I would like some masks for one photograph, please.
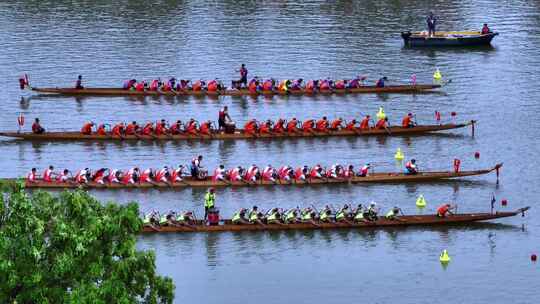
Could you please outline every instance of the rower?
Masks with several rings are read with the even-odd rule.
[[[331,166],[326,175],[328,177],[337,179],[343,177],[343,166],[339,164],[335,164]]]
[[[168,215],[164,214],[159,217],[159,226],[162,227],[167,226],[169,225],[169,221],[167,216]]]
[[[381,88],[385,87],[385,82],[389,79],[386,76],[381,78],[376,82],[376,87]]]
[[[277,208],[276,208],[271,209],[271,210],[266,218],[267,225],[268,224],[281,224],[282,222],[282,215],[279,209]]]
[[[37,170],[36,168],[32,168],[30,172],[27,175],[26,182],[29,183],[37,183],[38,176],[37,174]]]
[[[297,129],[298,124],[298,120],[294,117],[287,123],[287,125],[286,129],[288,133],[297,133],[298,131],[298,127]]]
[[[155,176],[155,180],[156,182],[167,183],[168,185],[169,176],[170,178],[169,168],[166,166],[165,166],[161,169],[156,171]]]
[[[451,210],[455,208],[452,208],[451,204],[447,203],[442,205],[437,208],[437,216],[443,218],[447,216],[448,215],[452,215],[454,214]]]
[[[144,226],[152,227],[156,229],[158,229],[159,225],[159,214],[157,211],[153,210],[152,211],[144,216],[143,223]]]
[[[491,33],[491,31],[487,24],[488,23],[484,23],[481,31],[481,34],[484,35]]]
[[[242,207],[239,211],[235,212],[232,218],[232,223],[235,224],[250,224],[248,219],[246,218],[246,214],[247,210],[243,208]]]
[[[405,174],[408,175],[414,175],[418,173],[418,169],[416,164],[416,160],[414,159],[412,159],[406,163],[405,166]]]
[[[85,123],[81,129],[81,134],[86,135],[91,135],[92,133],[92,128],[94,125],[94,123],[90,121],[90,122]]]
[[[325,223],[331,222],[332,220],[332,211],[328,205],[326,205],[319,213],[319,221]]]
[[[254,135],[257,133],[258,128],[256,119],[251,119],[245,124],[244,129],[245,134]]]
[[[364,220],[364,212],[365,212],[363,207],[362,204],[359,204],[355,210],[354,209],[354,213],[353,211],[354,216],[353,218],[354,222],[363,222]]]
[[[241,66],[239,70],[236,71],[240,73],[240,80],[238,81],[239,83],[244,85],[244,87],[247,87],[247,81],[248,71],[245,65],[246,64],[241,64]]]
[[[328,132],[328,128],[329,124],[326,116],[323,116],[322,119],[318,120],[316,123],[316,130],[319,132]]]
[[[200,155],[195,158],[192,159],[191,164],[190,171],[192,178],[196,179],[200,179],[202,176],[202,174],[201,174],[203,170],[202,163],[203,157],[204,156]]]
[[[259,133],[262,134],[271,134],[272,126],[273,126],[273,122],[269,119],[267,121],[261,124],[260,123]]]
[[[215,181],[226,181],[226,171],[224,167],[224,165],[219,165],[219,167],[215,169],[214,174],[212,177],[212,180]]]
[[[135,86],[135,91],[140,92],[144,92],[147,86],[147,85],[145,81],[142,81],[138,83]]]
[[[192,86],[192,91],[195,92],[199,92],[203,90],[204,90],[206,84],[205,83],[203,80],[198,80],[194,82]]]
[[[288,80],[284,80],[280,81],[279,85],[278,86],[278,91],[286,93],[288,92],[291,81],[287,79]]]
[[[248,90],[250,94],[257,94],[260,88],[259,83],[258,77],[255,77],[251,80],[250,81],[248,86]]]
[[[151,183],[154,177],[154,174],[151,168],[150,168],[143,170],[140,177],[140,183]]]
[[[337,89],[344,90],[347,86],[347,82],[349,81],[345,80],[337,80],[334,85],[335,89]]]
[[[348,168],[343,170],[343,174],[342,177],[346,179],[351,179],[355,176],[354,167],[353,165],[350,165],[347,167]]]
[[[75,85],[75,89],[80,90],[84,89],[83,85],[82,84],[82,75],[78,75],[78,77]]]
[[[293,209],[288,210],[285,214],[285,222],[286,224],[297,223],[299,222],[298,216],[299,214],[298,207]]]
[[[396,220],[398,215],[401,213],[402,215],[402,212],[400,208],[396,206],[394,207],[388,211],[386,215],[385,214],[386,219],[392,220]]]
[[[355,131],[357,127],[356,126],[357,122],[356,119],[352,119],[351,121],[346,124],[345,129],[345,130],[350,131]]]
[[[70,172],[68,169],[64,169],[61,174],[59,174],[56,178],[56,182],[59,183],[64,183],[68,181],[69,180],[69,176]]]
[[[366,115],[363,119],[360,124],[360,129],[363,130],[369,130],[370,128],[369,123],[371,119],[370,115]]]
[[[154,131],[156,136],[161,136],[159,135],[167,134],[168,132],[167,124],[165,120],[166,119],[161,119],[160,122],[158,122],[157,121],[156,126]]]
[[[217,79],[213,79],[215,80],[210,80],[207,85],[207,91],[210,92],[217,92],[218,90],[218,83]]]
[[[302,123],[302,131],[305,132],[312,133],[315,125],[315,121],[312,119],[308,119]]]
[[[298,79],[293,81],[291,86],[291,90],[295,90],[297,91],[302,90],[302,87],[303,79],[301,78]]]
[[[182,124],[181,120],[177,120],[176,123],[172,124],[169,129],[169,131],[171,134],[172,135],[177,135],[181,133],[182,131]]]
[[[189,134],[190,135],[197,135],[198,124],[196,120],[192,118],[191,118],[185,127],[185,133]]]
[[[304,167],[300,167],[296,169],[294,173],[294,177],[295,181],[306,181],[310,171],[308,166],[306,165],[302,166]]]
[[[120,123],[115,125],[112,129],[111,132],[113,137],[122,137],[124,133],[124,125],[121,121]]]
[[[153,122],[147,122],[144,126],[141,133],[142,135],[149,136],[153,135],[154,131],[154,126]]]
[[[178,225],[185,226],[193,227],[194,223],[195,223],[195,219],[194,215],[192,211],[186,211],[184,212],[179,213],[181,214],[176,214],[176,222]]]
[[[402,127],[405,128],[411,128],[415,126],[416,124],[413,120],[413,114],[411,113],[409,113],[403,118],[402,123]]]
[[[366,163],[360,170],[358,173],[359,178],[360,177],[364,177],[368,176],[369,172],[369,171],[371,168],[371,167],[370,163]]]
[[[110,184],[119,183],[120,183],[120,179],[121,175],[118,169],[113,169],[111,170],[110,170],[109,174],[107,178],[107,179]]]
[[[46,170],[45,169],[43,173],[42,180],[45,182],[52,182],[54,174],[55,175],[57,175],[53,172],[54,168],[51,164]]]
[[[276,181],[277,173],[275,169],[269,164],[263,169],[262,173],[262,177],[263,181],[277,182]]]
[[[33,124],[32,125],[32,133],[37,134],[41,134],[45,133],[45,129],[40,125],[40,121],[39,118],[35,118],[35,120]]]
[[[131,123],[126,126],[125,131],[125,135],[134,135],[139,131],[139,127],[136,121],[132,121]]]
[[[211,209],[215,208],[215,201],[216,197],[215,194],[215,190],[214,188],[210,188],[205,195],[204,202],[205,210],[204,219],[206,220],[208,216],[209,211],[211,211]]]
[[[289,182],[294,176],[293,168],[289,166],[286,165],[279,168],[278,172],[277,172],[279,180]]]
[[[376,123],[375,128],[376,129],[387,129],[388,127],[388,117],[383,118],[385,119],[381,119]]]
[[[318,84],[316,80],[308,80],[305,87],[305,92],[308,93],[314,93],[316,90],[318,86]]]
[[[84,184],[88,183],[89,178],[91,175],[89,168],[85,168],[85,169],[80,170],[76,173],[75,178],[75,182],[76,182],[80,184]]]
[[[250,224],[263,224],[261,220],[261,214],[259,211],[257,206],[253,206],[248,216]]]
[[[321,80],[319,83],[319,91],[323,92],[327,92],[331,90],[331,80],[327,79],[325,80]]]
[[[263,91],[273,91],[274,89],[275,84],[275,80],[273,79],[268,79],[263,82]]]
[[[336,214],[336,221],[339,222],[346,222],[350,216],[350,210],[348,205],[346,203]]]
[[[324,177],[325,177],[325,173],[321,165],[319,164],[318,164],[312,168],[311,169],[309,175],[310,178],[321,179]]]
[[[372,201],[367,209],[364,214],[364,218],[369,221],[377,221],[378,219],[378,209],[375,202]]]
[[[106,168],[100,168],[100,169],[95,171],[93,175],[91,176],[90,180],[96,183],[97,184],[103,185],[105,181],[104,182],[105,175],[108,169]]]
[[[241,181],[243,178],[244,169],[240,166],[237,166],[239,167],[234,168],[229,171],[229,177],[230,181]]]
[[[301,218],[302,222],[307,223],[314,223],[314,219],[316,214],[314,210],[310,207],[306,207],[308,208],[303,209],[301,213]]]
[[[260,172],[258,166],[257,166],[254,164],[247,168],[244,178],[247,182],[250,182],[255,183],[258,179],[260,176]]]
[[[123,176],[122,179],[122,183],[125,185],[134,184],[138,181],[140,176],[139,171],[139,170],[137,167],[129,169]]]
[[[199,132],[202,136],[203,135],[211,136],[212,132],[212,121],[208,120],[208,121],[201,123],[201,124],[199,128]]]
[[[329,129],[333,131],[337,131],[341,129],[343,127],[342,125],[343,121],[341,117],[340,117],[336,119],[332,121],[332,122]]]
[[[285,125],[285,120],[281,118],[279,118],[272,128],[272,132],[275,133],[281,134],[285,132],[285,128],[284,123]]]
[[[106,126],[105,124],[101,124],[97,127],[96,134],[102,136],[103,136],[107,135]]]

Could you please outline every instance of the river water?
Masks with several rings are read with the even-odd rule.
[[[384,210],[398,204],[407,214],[416,213],[415,198],[424,193],[429,203],[424,213],[433,212],[438,204],[448,201],[458,203],[460,212],[488,211],[492,194],[497,197],[496,209],[509,210],[528,205],[533,207],[525,218],[517,217],[470,227],[352,231],[141,235],[138,247],[156,250],[158,271],[174,279],[177,303],[235,303],[255,300],[260,303],[315,302],[347,303],[365,301],[372,303],[537,303],[540,298],[536,283],[540,278],[539,265],[531,262],[529,256],[540,251],[537,199],[539,195],[540,119],[538,76],[540,69],[540,1],[438,1],[436,5],[431,1],[310,1],[306,4],[287,1],[102,1],[0,1],[0,82],[4,87],[0,105],[0,130],[17,130],[16,117],[23,112],[28,123],[37,116],[49,130],[78,129],[87,119],[102,122],[189,118],[216,120],[218,108],[228,104],[231,116],[241,124],[251,117],[259,120],[296,117],[302,120],[323,115],[352,119],[384,107],[392,122],[398,123],[405,112],[413,111],[420,123],[433,123],[435,109],[443,113],[443,121],[451,120],[450,112],[457,112],[456,121],[479,120],[474,138],[467,129],[434,136],[390,138],[340,138],[267,141],[148,143],[31,143],[0,139],[1,177],[23,176],[31,167],[45,168],[48,164],[75,169],[83,167],[155,167],[187,163],[194,155],[202,154],[207,167],[259,164],[291,165],[374,162],[377,171],[397,170],[392,154],[400,147],[408,158],[416,157],[422,169],[451,169],[453,158],[460,158],[463,169],[485,168],[504,161],[499,185],[494,174],[455,182],[401,185],[290,187],[217,189],[217,201],[223,216],[230,217],[235,209],[256,204],[263,208],[367,202],[375,200]],[[373,82],[384,74],[395,82],[406,82],[414,72],[420,82],[430,82],[437,66],[451,83],[439,94],[246,98],[83,98],[40,96],[19,91],[16,78],[27,72],[33,86],[71,86],[78,74],[83,74],[85,86],[119,86],[125,78],[178,77],[192,79],[217,77],[229,82],[242,62],[246,64],[251,74],[262,77],[349,78],[360,73]],[[399,31],[423,29],[425,16],[430,9],[437,13],[440,30],[479,29],[484,21],[501,34],[490,47],[467,49],[405,49]],[[204,189],[169,190],[92,191],[99,199],[121,202],[138,201],[142,210],[196,209],[200,216]],[[446,248],[454,260],[445,268],[441,267],[437,255]],[[500,205],[501,198],[509,201],[507,208]]]

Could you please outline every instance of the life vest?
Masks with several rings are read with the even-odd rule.
[[[180,167],[181,168],[171,170],[170,180],[172,183],[177,182],[182,180],[182,168]]]
[[[86,183],[87,181],[86,175],[87,171],[85,170],[80,170],[76,173],[75,177],[75,181],[78,183]]]
[[[326,132],[328,127],[328,121],[323,119],[321,119],[317,121],[316,126],[317,131],[324,132]]]
[[[145,82],[143,81],[138,83],[137,83],[135,87],[135,90],[141,92],[145,90]]]
[[[257,130],[257,124],[255,120],[251,120],[247,122],[244,127],[244,132],[250,134],[254,134]]]
[[[342,127],[342,121],[341,119],[337,119],[333,121],[332,121],[330,129],[335,130],[337,130]]]
[[[104,183],[103,178],[104,180],[104,170],[98,170],[95,174],[93,178],[93,181],[99,184],[103,184]]]
[[[378,129],[383,129],[387,126],[386,121],[385,119],[381,119],[376,123],[375,128]]]
[[[337,89],[345,89],[345,81],[343,80],[338,80],[337,82],[336,80],[335,87]]]
[[[275,133],[283,133],[284,131],[284,120],[280,119],[278,119],[278,120],[274,126],[273,127],[272,131]]]
[[[268,166],[264,168],[262,172],[262,176],[263,180],[270,181],[274,181],[275,179],[274,177],[275,173],[275,169],[269,166]]]
[[[310,171],[310,178],[322,178],[322,173],[321,175],[322,167],[318,166],[313,167]]]
[[[437,211],[437,215],[441,216],[445,216],[448,212],[449,211],[449,207],[445,204],[443,205],[439,207],[438,207]]]
[[[356,126],[356,121],[352,121],[348,123],[347,124],[345,128],[346,130],[350,131],[354,131],[356,127],[355,124]]]
[[[167,171],[164,167],[163,169],[161,169],[156,172],[155,179],[158,182],[163,182],[167,181],[167,177],[166,176]]]
[[[147,135],[148,136],[152,134],[154,130],[153,123],[147,123],[143,128],[142,133],[143,135]]]
[[[197,125],[196,121],[190,121],[186,127],[186,133],[192,134],[195,135],[197,134]]]
[[[295,169],[294,176],[295,180],[305,180],[306,178],[304,171],[302,167],[300,167]]]
[[[57,176],[56,181],[56,182],[63,183],[61,182],[66,182],[68,179],[68,174],[63,172]]]
[[[111,170],[108,176],[108,179],[109,183],[118,183],[120,182],[117,177],[118,170],[116,169],[112,169],[114,170]]]
[[[408,161],[405,165],[406,168],[410,170],[416,170],[416,165],[414,164],[410,161]]]
[[[132,123],[131,123],[127,125],[125,129],[125,134],[128,135],[134,135],[136,132],[138,126]]]
[[[305,132],[309,132],[313,130],[314,120],[310,119],[303,122],[302,127],[303,131]]]
[[[157,124],[156,122],[155,133],[158,136],[164,134],[166,130],[165,123],[158,122]]]
[[[171,125],[169,129],[170,133],[173,134],[179,134],[181,129],[181,127],[179,123],[174,123],[176,124]]]
[[[150,90],[153,91],[157,91],[159,87],[159,81],[157,80],[153,80],[150,85]]]
[[[126,185],[132,183],[133,183],[132,177],[133,177],[134,170],[133,169],[129,169],[123,176],[122,179],[122,183]]]
[[[404,117],[402,121],[402,127],[404,128],[408,128],[411,124],[411,117],[408,115]]]
[[[270,126],[271,124],[267,122],[263,123],[262,123],[260,127],[259,132],[262,134],[269,134],[270,132]]]
[[[212,80],[208,82],[207,89],[210,92],[216,92],[218,89],[218,84],[216,80]]]
[[[92,126],[94,126],[90,123],[85,123],[81,129],[81,133],[84,135],[91,135],[92,131]]]
[[[309,82],[308,80],[305,87],[305,91],[309,92],[313,92],[315,88],[315,84],[313,80],[309,80]]]
[[[287,124],[287,131],[289,132],[293,132],[297,131],[297,127],[298,121],[296,119],[289,121]]]
[[[323,80],[322,82],[321,80],[320,86],[320,90],[322,91],[326,91],[330,90],[330,84],[328,80]]]
[[[120,137],[122,136],[122,132],[124,128],[123,127],[122,125],[118,124],[119,125],[115,125],[112,130],[112,135],[115,136]]]
[[[263,82],[263,90],[265,91],[269,91],[273,90],[273,84],[271,80],[267,80]]]
[[[257,93],[258,89],[258,82],[255,80],[251,80],[248,86],[248,88],[249,92],[253,94]]]
[[[229,177],[231,181],[237,181],[242,179],[239,168],[235,168],[229,171]]]
[[[195,91],[201,91],[203,87],[203,82],[199,80],[198,80],[194,82],[192,86],[192,90]]]
[[[290,176],[291,168],[287,166],[283,166],[279,168],[278,172],[278,176],[280,180],[290,180]]]
[[[102,124],[98,126],[97,133],[99,135],[107,135],[106,128],[105,130],[105,125]]]
[[[259,172],[259,170],[257,166],[253,166],[249,167],[245,175],[244,179],[248,181],[253,181],[253,182],[257,180],[257,176]]]
[[[369,171],[369,166],[365,165],[360,169],[359,175],[363,177],[367,176]]]
[[[215,181],[223,180],[225,179],[225,175],[226,171],[225,169],[217,168],[216,168],[212,177],[212,180]]]
[[[43,172],[42,180],[46,182],[52,182],[51,173],[52,175],[52,170],[48,168]]]
[[[363,119],[360,124],[360,128],[361,130],[365,130],[369,129],[369,117],[368,119],[367,117]]]
[[[171,91],[172,88],[170,82],[165,82],[162,87],[162,90],[165,91]]]

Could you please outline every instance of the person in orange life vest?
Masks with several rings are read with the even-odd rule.
[[[325,79],[327,80],[321,80],[319,84],[319,90],[322,91],[327,91],[331,90],[331,83],[329,79]]]
[[[317,86],[314,80],[308,80],[306,84],[304,90],[308,93],[313,93],[315,90]]]
[[[244,127],[244,131],[246,134],[253,135],[258,131],[257,121],[255,119],[251,119],[246,123]]]
[[[212,123],[209,119],[208,121],[204,122],[200,125],[199,132],[200,134],[207,135],[211,135],[212,129]]]
[[[352,119],[351,121],[346,124],[345,129],[346,130],[351,131],[355,131],[357,122],[355,119]]]
[[[149,136],[153,134],[154,132],[154,126],[153,122],[147,122],[142,129],[141,135]]]
[[[268,79],[263,82],[263,91],[273,91],[275,88],[275,80],[273,79]]]
[[[219,165],[219,167],[215,169],[212,178],[213,181],[225,181],[226,179],[226,171],[224,167],[224,165]]]
[[[274,182],[276,181],[277,173],[275,168],[273,168],[270,164],[264,168],[262,172],[262,179],[266,181]]]
[[[86,168],[85,169],[79,170],[76,174],[74,178],[75,178],[75,182],[82,184],[88,183],[89,178],[91,175],[90,169]]]
[[[332,121],[332,123],[330,125],[329,129],[333,131],[337,131],[341,129],[343,127],[342,124],[343,121],[341,117],[338,118]]]
[[[182,122],[179,120],[177,120],[176,123],[172,124],[169,129],[169,132],[173,135],[177,135],[181,133],[182,131]]]
[[[319,132],[328,132],[328,129],[329,123],[326,116],[323,116],[322,119],[318,120],[316,123],[316,130]]]
[[[136,121],[132,121],[131,123],[126,126],[125,131],[125,135],[134,135],[138,133],[139,129],[139,127]]]
[[[86,122],[81,129],[81,134],[86,135],[91,135],[92,133],[92,128],[94,125],[94,123],[92,122]]]
[[[121,123],[115,125],[112,130],[111,132],[113,137],[122,137],[124,133],[124,125],[121,121]]]
[[[75,85],[75,89],[80,90],[84,89],[83,85],[82,84],[82,75],[78,75],[78,77]]]
[[[249,81],[248,87],[249,93],[254,94],[256,94],[260,88],[259,87],[259,81],[257,77],[256,77]]]
[[[106,129],[105,124],[100,124],[97,129],[96,133],[98,134],[96,135],[107,135],[107,133]]]
[[[271,134],[272,126],[273,124],[271,120],[267,120],[267,121],[261,124],[259,129],[259,133],[262,134]]]
[[[491,33],[491,31],[487,24],[488,23],[484,23],[481,31],[481,34],[484,35]]]
[[[161,119],[159,123],[158,121],[156,124],[155,131],[155,135],[159,136],[164,134],[168,134],[168,130],[166,121],[164,120],[166,119]]]
[[[411,128],[415,126],[416,124],[413,120],[413,114],[411,113],[409,113],[403,118],[402,123],[402,127],[405,128]]]
[[[58,175],[57,174],[53,172],[54,168],[51,164],[43,173],[42,180],[45,182],[49,182],[49,183],[53,181],[54,177],[54,176]]]
[[[36,183],[38,178],[37,170],[36,168],[32,168],[30,172],[27,174],[26,181],[28,183]]]
[[[437,208],[437,216],[443,218],[447,216],[449,213],[449,215],[453,215],[451,209],[453,209],[451,205],[452,204],[447,203],[442,205]]]
[[[297,129],[298,124],[298,120],[294,117],[287,123],[287,125],[286,129],[288,133],[297,133],[298,131],[298,127]]]
[[[321,165],[319,164],[317,164],[317,165],[312,168],[311,167],[310,174],[310,178],[323,178],[325,174],[324,175],[324,171]]]
[[[192,118],[191,118],[187,125],[186,125],[185,129],[185,133],[189,134],[190,135],[197,135],[198,125],[197,121]]]
[[[303,83],[303,79],[301,78],[298,79],[293,81],[290,88],[291,90],[295,90],[297,91],[302,90]]]
[[[244,169],[240,166],[237,167],[232,169],[230,169],[228,174],[231,181],[241,181],[243,177],[244,171]]]
[[[366,177],[369,173],[369,171],[371,168],[371,167],[370,163],[365,164],[363,167],[362,167],[358,173],[358,176],[362,177]]]
[[[64,183],[68,181],[69,179],[70,171],[68,169],[64,169],[61,174],[57,175],[56,180],[57,183]]]
[[[313,132],[313,130],[315,126],[315,121],[312,119],[308,119],[302,123],[302,130],[305,132]]]
[[[370,129],[369,123],[371,119],[370,115],[366,115],[364,119],[361,121],[360,125],[360,129],[362,130],[366,130]]]
[[[376,87],[380,88],[385,87],[385,82],[389,80],[388,79],[387,77],[383,77],[379,79],[376,83]]]
[[[345,89],[347,86],[347,80],[337,80],[335,83],[335,89]]]
[[[198,80],[194,82],[192,86],[192,90],[195,92],[198,92],[203,90],[205,86],[205,82],[202,80]]]
[[[405,174],[408,175],[414,175],[418,173],[418,169],[416,164],[416,160],[414,159],[412,159],[406,163],[405,166]]]
[[[106,172],[109,170],[106,168],[101,168],[94,173],[91,178],[92,181],[98,184],[104,184],[105,180]]]
[[[244,177],[245,180],[249,182],[256,182],[258,179],[260,175],[260,172],[258,167],[254,164],[253,165],[247,168],[246,173]]]
[[[32,123],[32,128],[31,128],[33,133],[36,134],[41,134],[45,133],[45,129],[40,125],[40,121],[39,118],[35,118],[33,125]]]
[[[149,168],[144,170],[143,170],[141,175],[140,178],[140,183],[149,183],[153,182],[154,174],[151,168]]]
[[[135,91],[141,92],[145,91],[146,86],[146,82],[144,81],[142,81],[138,83],[135,86]]]
[[[378,129],[386,129],[388,126],[388,118],[386,117],[383,119],[381,119],[376,123],[375,128]]]
[[[285,120],[280,118],[279,118],[272,128],[272,132],[274,133],[278,133],[279,134],[284,133],[285,129],[284,123],[285,125]]]
[[[294,176],[293,168],[287,165],[285,166],[280,167],[277,173],[279,179],[287,182],[291,180]]]
[[[207,91],[210,92],[217,92],[218,90],[218,82],[215,78],[214,80],[210,80],[207,85]]]

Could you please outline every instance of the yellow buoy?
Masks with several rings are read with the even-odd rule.
[[[433,75],[433,78],[436,80],[440,80],[442,79],[442,75],[439,69],[440,68],[437,68]]]
[[[379,110],[377,114],[376,115],[377,119],[380,120],[385,119],[386,117],[386,115],[384,111],[383,107],[379,107]]]
[[[426,207],[427,204],[425,199],[423,195],[424,194],[420,194],[416,201],[416,206],[420,208]]]
[[[398,148],[396,152],[394,157],[395,157],[396,160],[401,161],[404,159],[404,155],[400,148]]]
[[[443,263],[447,263],[451,261],[451,259],[446,249],[444,250],[443,251],[440,256],[440,262]]]

